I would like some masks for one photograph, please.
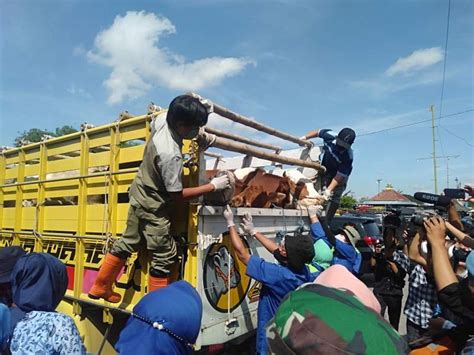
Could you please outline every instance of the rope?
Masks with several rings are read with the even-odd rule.
[[[36,204],[35,210],[35,214],[34,227],[32,231],[33,234],[36,239],[42,240],[42,234],[38,231],[39,227],[38,225],[39,223],[39,207],[45,204],[45,201]]]
[[[101,355],[102,352],[104,347],[109,334],[110,330],[112,326],[112,324],[109,324],[109,326],[107,328],[101,343],[98,353],[98,355]]]
[[[105,238],[105,242],[102,249],[103,254],[107,254],[111,248],[114,240],[110,231],[110,223],[109,219],[110,213],[110,205],[109,192],[110,184],[112,176],[111,168],[109,165],[108,173],[104,175],[104,202],[103,227],[101,235]],[[119,149],[120,143],[120,135],[118,135],[119,139],[117,143],[112,145],[110,151],[112,156],[115,156],[116,150]],[[119,133],[120,119],[114,120],[114,133]]]
[[[227,309],[227,319],[229,323],[231,319],[231,312],[230,314],[231,304],[231,268],[232,270],[231,263],[231,253],[229,250],[228,257],[228,266],[227,285],[228,292]]]

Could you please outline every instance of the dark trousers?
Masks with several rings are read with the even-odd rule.
[[[381,306],[381,312],[382,318],[384,315],[387,308],[388,310],[388,314],[390,323],[394,329],[398,331],[400,317],[401,313],[402,301],[402,295],[375,294],[375,295]]]
[[[425,329],[407,319],[406,330],[407,328],[407,342],[409,343],[417,339],[425,333],[428,329]]]

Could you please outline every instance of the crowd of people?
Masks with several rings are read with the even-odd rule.
[[[234,253],[246,267],[246,275],[262,284],[257,315],[256,354],[337,354],[341,353],[376,354],[474,353],[474,261],[472,229],[462,221],[452,202],[436,215],[414,218],[411,224],[403,223],[399,215],[390,212],[383,220],[383,239],[374,246],[370,264],[375,276],[375,285],[372,291],[358,278],[362,257],[356,246],[361,237],[355,226],[348,224],[335,231],[329,227],[352,169],[352,146],[356,133],[348,127],[336,134],[324,129],[309,132],[303,139],[319,137],[324,140],[322,162],[328,172],[323,181],[325,206],[308,206],[309,231],[302,229],[286,235],[279,244],[256,229],[251,214],[246,214],[239,223],[244,234],[240,236],[232,209],[226,205],[223,215],[228,231],[223,238],[229,238]],[[96,280],[89,292],[89,297],[119,303],[122,297],[112,289],[115,280],[130,254],[139,250],[143,244],[152,253],[147,293],[134,308],[114,347],[118,353],[163,354],[190,354],[201,329],[203,306],[200,296],[190,284],[179,280],[179,260],[178,249],[170,231],[170,211],[177,204],[210,192],[228,189],[230,182],[227,175],[216,177],[210,183],[191,188],[183,188],[181,147],[184,139],[195,139],[203,150],[217,139],[202,130],[212,109],[212,104],[194,95],[182,95],[171,101],[169,112],[153,121],[151,138],[146,145],[144,158],[130,191],[130,205],[126,231],[105,256]],[[56,310],[67,289],[68,279],[65,264],[47,253],[25,253],[19,246],[0,249],[0,348],[2,352],[17,354],[85,354],[85,349],[74,320]],[[269,260],[249,251],[242,238],[253,238],[275,258]],[[399,333],[403,294],[406,280],[409,284],[405,307],[407,338]],[[466,190],[474,200],[474,190],[467,186]],[[387,310],[389,323],[383,318]]]

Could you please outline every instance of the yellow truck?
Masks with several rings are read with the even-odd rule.
[[[123,113],[118,120],[110,124],[92,128],[84,125],[79,132],[16,148],[3,150],[0,154],[0,247],[19,245],[29,252],[47,252],[57,257],[67,265],[69,283],[66,295],[57,310],[73,316],[89,353],[115,354],[113,346],[133,307],[147,291],[148,262],[145,250],[129,258],[116,283],[116,290],[122,294],[122,302],[117,305],[90,299],[87,295],[99,268],[103,257],[113,241],[120,236],[125,226],[128,208],[128,190],[142,160],[144,145],[150,135],[150,122],[164,110],[152,104],[147,115],[133,117]],[[236,341],[255,330],[260,284],[246,276],[245,267],[234,254],[226,234],[226,225],[222,217],[222,207],[205,205],[201,200],[196,200],[175,211],[173,218],[173,234],[182,246],[181,277],[195,286],[202,298],[204,310],[200,335],[196,345],[196,350],[209,345]],[[219,149],[240,153],[234,156],[223,156],[214,152],[197,153],[193,142],[186,141],[183,150],[184,186],[194,186],[206,179],[206,170],[251,167],[274,167],[278,165],[297,165],[302,172],[309,176],[323,170],[315,160],[319,150],[296,137],[266,126],[215,104],[214,110],[219,116],[297,144],[296,148],[289,150],[211,128],[207,129],[218,136],[215,146]],[[249,211],[253,214],[256,227],[270,238],[276,238],[307,223],[306,211],[295,209],[260,209],[236,208],[234,212],[238,217]],[[270,260],[274,257],[252,240],[248,240],[249,251]]]

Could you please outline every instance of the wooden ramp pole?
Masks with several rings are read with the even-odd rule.
[[[232,140],[246,144],[248,144],[259,147],[272,150],[278,152],[279,152],[283,149],[281,147],[265,143],[260,142],[237,135],[218,130],[218,129],[213,128],[209,127],[205,127],[205,130],[210,133],[223,138],[227,138]]]
[[[281,131],[267,126],[263,124],[231,111],[219,105],[214,103],[214,112],[219,115],[235,122],[237,122],[255,129],[269,134],[285,140],[293,142],[301,146],[308,146],[312,145],[312,143]]]
[[[283,156],[273,153],[265,152],[248,145],[231,141],[217,136],[216,140],[212,146],[213,147],[236,152],[243,154],[248,155],[267,160],[289,165],[293,165],[315,169],[321,172],[325,172],[326,169],[318,163],[311,161],[307,161]]]

